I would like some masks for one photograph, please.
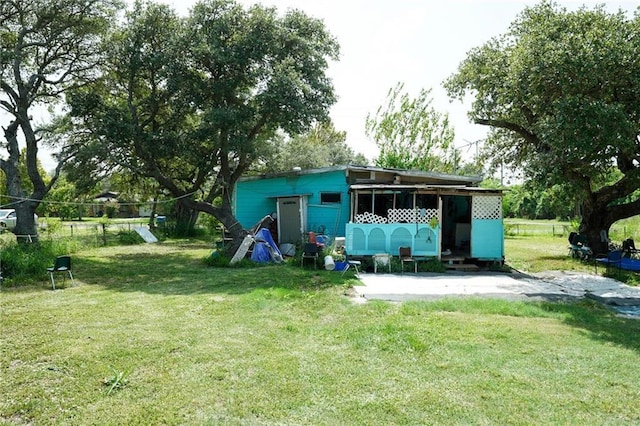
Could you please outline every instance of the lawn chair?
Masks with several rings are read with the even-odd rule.
[[[570,244],[569,247],[569,253],[570,257],[579,259],[584,260],[589,260],[593,256],[593,252],[587,245],[587,239],[585,235],[579,234],[575,232],[570,232],[568,239]]]
[[[630,238],[628,238],[622,242],[622,257],[627,258],[631,258],[636,256],[639,252],[636,248],[635,245],[634,240]]]
[[[386,253],[378,253],[374,255],[373,254],[372,258],[374,265],[374,273],[378,273],[377,272],[378,267],[387,267],[389,273],[391,273],[391,260],[392,256],[390,254]]]
[[[413,263],[414,269],[414,273],[417,273],[417,263],[416,259],[412,257],[412,254],[411,247],[399,247],[399,256],[401,263],[401,268],[402,274],[404,271],[404,264],[407,263]]]
[[[301,258],[301,267],[304,267],[304,259],[313,259],[313,264],[317,269],[317,261],[320,249],[320,247],[314,242],[310,242],[305,244],[303,248],[303,252]]]
[[[352,260],[347,258],[346,261],[346,265],[343,271],[342,272],[341,276],[344,276],[345,273],[353,267],[355,269],[355,273],[354,276],[359,277],[360,270],[359,269],[361,266],[361,261],[357,260]]]
[[[65,272],[69,274],[70,278],[73,286],[75,286],[71,268],[71,260],[70,256],[66,255],[64,256],[60,256],[56,258],[52,267],[47,268],[47,272],[49,272],[51,280],[52,285],[52,289],[55,290],[55,286],[54,273],[59,272],[63,272],[63,285],[66,278]]]

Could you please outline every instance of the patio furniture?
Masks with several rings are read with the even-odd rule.
[[[401,262],[401,266],[402,274],[404,271],[404,267],[405,263],[413,263],[414,269],[414,273],[417,273],[417,261],[416,259],[412,257],[412,254],[411,247],[399,247],[399,257]]]
[[[361,265],[361,261],[356,260],[352,260],[346,259],[347,264],[343,271],[341,275],[342,277],[352,266],[355,270],[355,275],[358,276],[359,274],[359,268]]]
[[[64,256],[60,256],[56,258],[52,267],[47,268],[47,272],[49,272],[51,280],[52,285],[52,289],[55,290],[56,288],[55,286],[54,273],[59,272],[63,273],[63,284],[66,277],[64,273],[68,273],[72,282],[72,286],[76,286],[75,285],[71,269],[71,260],[70,256],[66,255]]]
[[[304,267],[304,259],[313,259],[313,264],[317,269],[317,261],[320,248],[315,242],[309,242],[304,245],[303,251],[301,259],[301,267]]]
[[[374,264],[374,273],[377,273],[378,266],[383,267],[387,266],[386,267],[388,268],[388,272],[391,273],[391,260],[392,256],[390,254],[386,253],[379,253],[372,256]]]

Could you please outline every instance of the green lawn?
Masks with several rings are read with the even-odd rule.
[[[186,242],[166,242],[161,244],[95,249],[74,255],[74,275],[79,285],[53,292],[45,285],[4,289],[0,294],[0,424],[422,424],[639,424],[640,368],[640,322],[616,317],[610,311],[588,302],[573,304],[531,303],[473,299],[399,304],[376,302],[355,305],[346,295],[353,278],[342,278],[339,273],[288,266],[225,269],[207,268],[201,260],[212,251],[206,245]],[[556,239],[557,252],[566,256],[564,240]],[[516,253],[511,240],[507,242],[507,255]],[[547,250],[554,259],[556,248]]]

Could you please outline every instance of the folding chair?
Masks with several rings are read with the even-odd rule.
[[[414,267],[414,273],[417,273],[417,261],[412,256],[411,247],[399,247],[399,256],[401,263],[402,272],[404,272],[404,264],[409,262],[413,263]]]
[[[313,263],[315,268],[317,268],[317,264],[318,254],[320,250],[319,246],[315,242],[305,243],[303,250],[301,261],[301,267],[304,267],[304,259],[313,259]]]
[[[632,258],[640,252],[636,249],[634,240],[630,238],[628,238],[622,242],[622,257],[627,258]]]
[[[347,264],[341,275],[342,276],[352,267],[354,267],[356,276],[359,276],[359,268],[361,265],[361,261],[346,259]]]
[[[46,268],[50,275],[53,290],[56,290],[55,286],[54,273],[59,272],[63,273],[63,285],[66,278],[64,272],[68,273],[72,282],[72,286],[76,286],[75,285],[71,269],[71,260],[70,256],[66,255],[67,256],[60,256],[56,258],[53,267]]]

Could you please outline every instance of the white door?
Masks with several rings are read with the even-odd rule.
[[[277,214],[278,222],[278,231],[279,243],[290,243],[294,244],[302,240],[303,228],[303,213],[301,197],[287,197],[285,198],[278,198],[278,210]]]

